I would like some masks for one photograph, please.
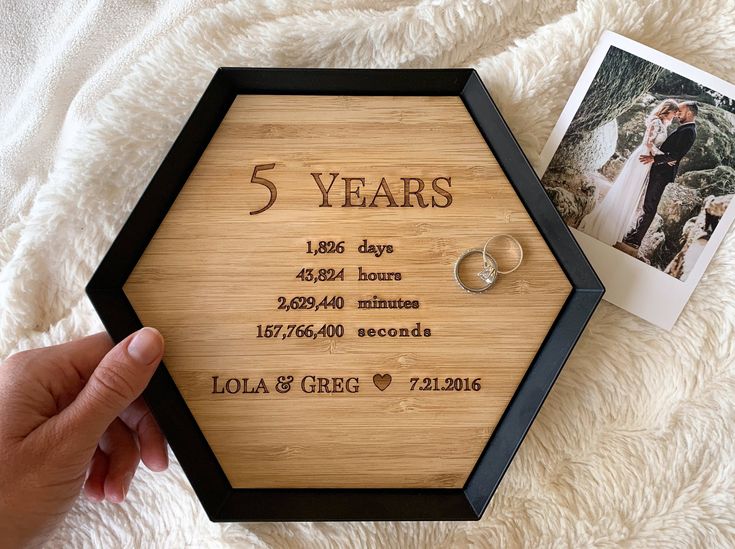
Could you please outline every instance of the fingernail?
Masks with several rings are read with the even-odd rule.
[[[133,475],[131,474],[127,474],[124,478],[122,484],[122,499],[123,501],[126,497],[128,492],[132,481]]]
[[[84,490],[85,495],[90,501],[97,502],[101,501],[104,497],[104,495],[97,492],[91,488],[87,485],[85,485]]]
[[[129,343],[127,350],[128,353],[134,361],[140,364],[149,364],[160,354],[162,347],[162,338],[160,334],[156,329],[148,327],[144,327],[137,332]]]

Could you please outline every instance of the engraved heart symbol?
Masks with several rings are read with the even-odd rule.
[[[375,374],[373,377],[373,381],[375,385],[380,391],[384,391],[392,382],[392,378],[390,374]]]

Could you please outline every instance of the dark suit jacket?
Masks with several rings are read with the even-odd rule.
[[[695,123],[680,125],[672,134],[671,133],[659,148],[665,154],[658,154],[654,155],[654,161],[651,170],[650,178],[663,182],[670,183],[674,180],[678,171],[679,162],[685,156],[692,146],[696,138],[696,128]],[[668,162],[673,161],[677,161],[673,166],[669,166]]]

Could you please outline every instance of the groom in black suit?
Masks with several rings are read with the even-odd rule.
[[[679,122],[678,128],[670,134],[660,147],[663,154],[647,155],[642,155],[638,158],[644,163],[652,163],[643,204],[643,212],[635,226],[623,239],[623,244],[628,246],[614,246],[637,257],[637,251],[655,216],[662,195],[666,186],[675,179],[681,159],[688,153],[696,138],[696,127],[695,120],[698,113],[697,103],[693,101],[685,101],[678,105],[678,111],[676,116]]]

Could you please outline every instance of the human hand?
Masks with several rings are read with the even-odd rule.
[[[640,163],[641,162],[645,164],[652,163],[654,160],[653,155],[647,154],[643,154],[639,156]]]
[[[37,542],[49,534],[73,504],[83,484],[86,496],[95,501],[122,502],[141,458],[148,468],[155,471],[165,470],[168,465],[166,442],[156,422],[140,396],[163,356],[164,344],[161,334],[153,328],[143,328],[115,345],[107,333],[102,332],[63,344],[20,352],[0,364],[0,527],[0,539],[8,548]]]

